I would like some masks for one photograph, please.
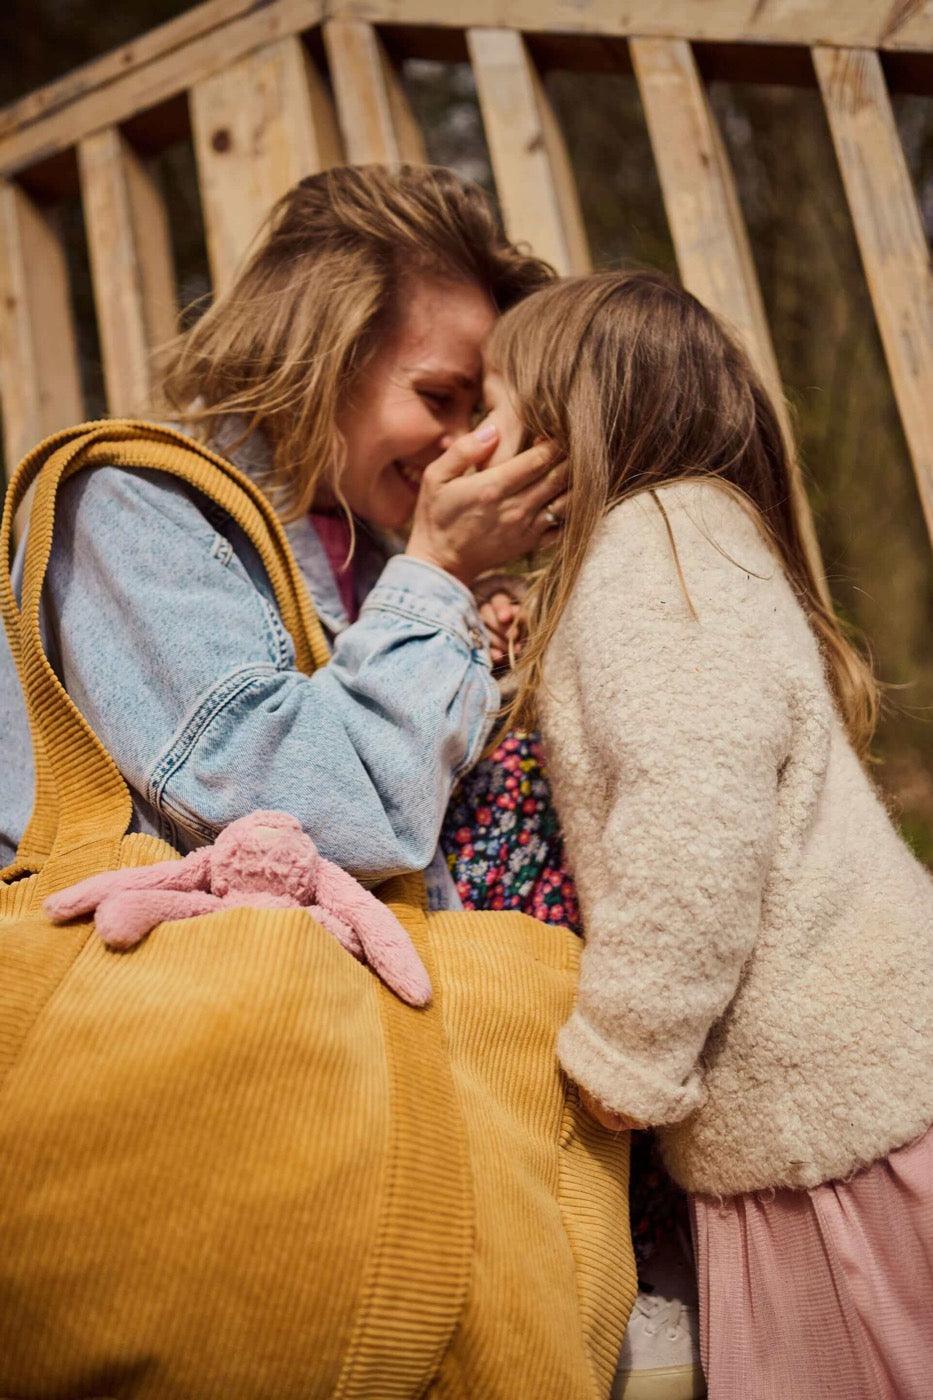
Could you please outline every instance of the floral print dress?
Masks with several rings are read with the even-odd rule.
[[[464,909],[513,910],[528,914],[548,924],[564,925],[581,934],[581,920],[574,882],[565,860],[564,847],[548,781],[540,736],[536,733],[514,731],[468,773],[453,796],[440,839]],[[630,1218],[636,1260],[640,1272],[659,1243],[687,1221],[686,1198],[669,1177],[661,1163],[653,1132],[632,1133]]]
[[[568,926],[580,934],[580,919],[573,880],[565,868],[562,841],[544,767],[541,742],[537,734],[518,732],[508,735],[490,757],[481,761],[464,779],[449,807],[441,842],[465,909],[518,910],[548,923]]]

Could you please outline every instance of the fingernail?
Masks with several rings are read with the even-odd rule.
[[[498,430],[494,424],[489,423],[483,425],[476,430],[474,435],[476,440],[480,442],[488,442],[494,439],[498,434]]]

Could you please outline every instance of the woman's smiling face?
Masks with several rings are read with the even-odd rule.
[[[441,455],[455,437],[470,430],[481,395],[482,345],[497,316],[488,296],[477,285],[422,277],[408,284],[398,321],[358,380],[336,421],[346,447],[346,465],[339,481],[342,493],[353,514],[379,529],[400,530],[412,516],[423,470]],[[323,488],[314,505],[326,508],[334,503],[333,495]]]

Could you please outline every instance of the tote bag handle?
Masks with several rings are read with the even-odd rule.
[[[0,603],[24,693],[33,740],[36,771],[36,795],[33,814],[18,851],[15,869],[25,872],[42,869],[50,855],[64,861],[71,879],[75,856],[98,869],[112,868],[132,813],[130,793],[112,758],[67,694],[45,656],[39,624],[41,595],[51,553],[58,491],[75,472],[102,465],[167,472],[211,499],[240,526],[264,565],[285,626],[293,640],[297,668],[308,674],[328,661],[328,648],[302,577],[274,509],[257,486],[222,457],[177,431],[142,422],[116,420],[82,425],[50,437],[24,459],[10,484],[0,527]],[[36,488],[29,521],[21,610],[16,604],[10,574],[13,518],[33,481]]]

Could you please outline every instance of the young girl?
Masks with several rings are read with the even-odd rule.
[[[530,598],[531,636],[518,662],[513,726],[540,718],[586,938],[577,1006],[559,1038],[559,1058],[597,1117],[615,1127],[657,1125],[672,1176],[690,1193],[699,1275],[703,1359],[713,1400],[921,1400],[933,1371],[933,1092],[930,982],[933,882],[898,837],[863,768],[878,704],[871,674],[819,597],[793,506],[787,453],[773,408],[744,354],[700,303],[657,273],[635,272],[573,280],[537,292],[498,322],[487,345],[487,397],[506,452],[535,437],[552,439],[569,463],[569,491],[559,543]]]

